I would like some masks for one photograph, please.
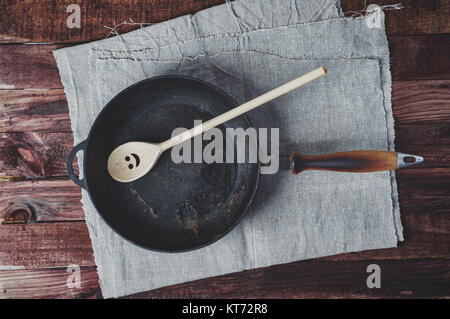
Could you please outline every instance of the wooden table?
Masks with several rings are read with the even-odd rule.
[[[141,22],[158,22],[220,4],[223,0],[157,0],[129,1],[123,0],[95,1],[50,0],[30,1],[0,0],[0,218],[3,222],[0,227],[0,298],[97,298],[101,297],[95,262],[80,200],[80,189],[67,178],[65,161],[73,142],[66,98],[51,51],[61,47],[104,38],[110,32],[105,27],[130,19]],[[393,90],[393,106],[396,123],[396,147],[403,152],[423,155],[426,163],[419,168],[398,171],[397,177],[402,217],[406,240],[396,248],[346,254],[259,269],[187,283],[146,292],[130,297],[175,298],[215,297],[254,298],[354,297],[369,298],[450,297],[449,273],[450,227],[450,5],[448,0],[401,0],[406,9],[387,12],[387,30],[392,62]],[[81,29],[66,27],[67,6],[73,2],[81,6]],[[381,268],[381,289],[368,289],[366,284],[368,264],[378,264]],[[66,268],[70,263],[81,266],[81,288],[68,289]],[[342,0],[344,12],[363,9],[363,0]],[[123,33],[139,27],[135,25],[122,25],[118,31]],[[385,0],[367,3],[389,4],[401,2]]]

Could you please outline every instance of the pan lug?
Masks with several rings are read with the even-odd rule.
[[[84,140],[73,148],[69,154],[67,160],[67,168],[68,174],[71,179],[75,184],[84,189],[87,189],[85,177],[81,179],[75,175],[73,169],[72,164],[76,155],[79,151],[81,151],[85,152],[87,141],[88,140]],[[82,168],[81,170],[82,165],[79,165],[80,171],[81,174]]]

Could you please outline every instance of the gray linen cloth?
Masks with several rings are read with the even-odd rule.
[[[338,1],[281,0],[277,1],[246,0],[229,3],[202,11],[193,16],[185,16],[113,38],[54,51],[67,97],[75,144],[85,139],[95,118],[105,104],[121,90],[136,82],[153,76],[169,74],[187,75],[205,80],[223,89],[239,102],[243,102],[322,65],[328,68],[327,75],[299,89],[293,91],[249,113],[250,120],[257,127],[280,128],[280,152],[296,151],[312,154],[358,149],[394,150],[394,139],[388,47],[383,24],[377,28],[369,27],[364,18],[344,19]],[[222,239],[207,247],[187,253],[171,254],[147,251],[124,240],[111,230],[98,215],[86,192],[82,191],[82,201],[92,242],[102,290],[103,297],[115,297],[188,281],[260,267],[346,252],[393,247],[403,238],[394,172],[355,174],[308,171],[296,176],[282,170],[278,174],[262,175],[257,193],[248,213],[238,226]]]

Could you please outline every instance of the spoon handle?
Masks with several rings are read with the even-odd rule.
[[[196,126],[189,130],[175,136],[160,144],[162,151],[166,150],[191,138],[228,121],[253,109],[282,95],[283,95],[303,85],[326,74],[326,68],[322,66],[285,84],[278,87],[245,103],[230,110],[206,122]]]

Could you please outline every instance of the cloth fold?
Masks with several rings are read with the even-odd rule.
[[[344,18],[338,1],[278,0],[249,0],[230,2],[202,11],[192,16],[185,16],[109,39],[54,51],[67,97],[75,144],[85,139],[96,116],[107,102],[124,88],[141,80],[158,75],[175,74],[192,76],[215,84],[241,103],[322,65],[328,67],[328,75],[307,85],[248,113],[255,127],[280,128],[280,152],[298,151],[313,154],[359,149],[394,150],[394,123],[390,101],[391,89],[388,46],[383,24],[378,29],[367,24],[365,18],[349,19]],[[287,172],[261,176],[259,188],[248,213],[239,225],[225,237],[210,246],[189,253],[171,254],[151,252],[130,244],[111,230],[98,215],[86,192],[82,191],[82,201],[92,242],[102,290],[104,297],[115,297],[202,278],[282,263],[346,252],[393,247],[403,238],[394,173],[349,174],[311,171],[294,176]]]

